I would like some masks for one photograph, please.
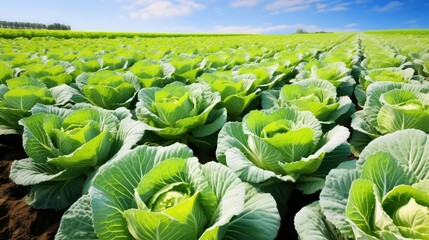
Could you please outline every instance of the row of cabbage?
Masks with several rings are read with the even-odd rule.
[[[316,203],[303,209],[297,216],[297,229],[301,238],[310,239],[316,232],[334,239],[353,236],[350,231],[352,224],[342,220],[347,218],[358,221],[334,209],[337,216],[327,214],[323,206],[330,207],[336,195],[328,193],[332,201],[322,205],[322,195],[329,186],[333,168],[356,168],[354,162],[347,160],[350,154],[349,131],[345,126],[356,108],[351,99],[355,82],[363,86],[360,76],[365,75],[371,58],[370,46],[373,39],[368,36],[338,36],[335,40],[304,41],[269,51],[243,62],[216,62],[227,51],[223,49],[212,53],[179,54],[178,65],[192,59],[195,67],[181,75],[171,57],[178,55],[171,51],[158,60],[150,59],[141,60],[122,70],[89,72],[80,73],[67,85],[44,87],[40,76],[24,77],[27,71],[12,70],[20,75],[7,80],[2,100],[17,105],[35,105],[25,110],[26,116],[16,117],[23,129],[24,149],[30,158],[14,162],[10,177],[19,184],[32,186],[28,201],[33,207],[62,209],[78,199],[64,215],[57,239],[110,239],[114,238],[159,239],[275,239],[290,195],[294,188],[310,194],[322,189],[320,208]],[[361,139],[360,132],[366,135],[365,141],[356,140],[362,148],[379,136],[407,128],[421,129],[402,134],[425,136],[429,129],[427,123],[428,89],[421,84],[375,83],[366,87],[366,102],[362,110],[353,115],[352,127],[356,130],[352,139]],[[32,100],[15,99],[5,93],[28,85],[44,89],[44,94]],[[215,150],[218,163],[194,158]],[[146,73],[161,71],[162,75],[139,76],[137,68]],[[373,141],[370,145],[387,142],[389,135]],[[372,127],[379,135],[370,135],[355,126],[367,130]],[[424,154],[425,141],[418,141],[420,151]],[[363,236],[361,231],[355,230],[354,239]],[[386,150],[375,146],[371,152]],[[418,168],[426,163],[415,160]],[[368,235],[379,234],[370,231],[362,230]],[[358,147],[352,147],[353,152],[358,156]],[[372,94],[378,88],[388,90]],[[408,206],[408,200],[396,209]],[[374,114],[380,126],[374,125]],[[340,201],[347,202],[347,193]],[[414,187],[425,196],[422,188]],[[37,93],[36,89],[29,89],[29,93]],[[378,158],[386,158],[383,151]],[[367,156],[363,151],[360,160]],[[348,191],[334,186],[335,190]],[[409,139],[403,136],[399,142]],[[414,184],[424,178],[416,178]],[[62,106],[47,106],[52,103]],[[237,47],[233,55],[242,48]],[[423,200],[415,200],[422,205]],[[379,105],[369,104],[378,101]]]
[[[397,53],[402,55],[406,57],[408,61],[412,64],[414,69],[421,75],[425,77],[429,77],[429,52],[428,54],[429,43],[428,39],[419,35],[403,36],[393,35],[388,35],[384,34],[382,41],[391,48]]]
[[[84,31],[56,30],[34,29],[15,29],[1,28],[0,33],[1,37],[6,39],[27,38],[29,39],[34,38],[53,37],[63,39],[95,39],[104,38],[108,39],[125,38],[134,38],[138,37],[143,38],[162,38],[169,37],[173,38],[182,37],[207,37],[230,36],[244,36],[249,34],[229,34],[207,33],[197,33],[193,34],[177,33],[163,33],[133,32],[96,32]]]
[[[351,150],[359,159],[342,163],[327,175],[325,184],[322,189],[319,200],[301,209],[295,217],[295,227],[301,239],[428,239],[429,235],[429,143],[428,139],[429,127],[429,89],[427,76],[422,71],[422,62],[416,60],[416,56],[423,56],[428,52],[424,45],[413,46],[410,42],[427,43],[427,36],[412,39],[411,35],[401,34],[374,34],[361,36],[362,51],[361,72],[355,94],[358,103],[363,109],[353,114],[351,126],[354,130],[351,140]]]
[[[428,125],[426,116],[419,111],[425,111],[427,105],[425,93],[427,92],[429,82],[427,77],[420,75],[418,70],[421,66],[416,66],[409,57],[400,54],[385,41],[387,40],[382,41],[384,34],[376,38],[371,35],[363,37],[363,51],[364,59],[361,63],[362,68],[359,83],[355,89],[355,94],[358,105],[364,109],[355,114],[351,127],[355,130],[353,138],[351,142],[354,154],[358,156],[363,149],[371,140],[387,133],[406,128],[414,128],[426,131]]]

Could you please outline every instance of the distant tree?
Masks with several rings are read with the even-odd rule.
[[[0,21],[0,28],[4,28],[21,29],[40,29],[59,30],[71,30],[71,27],[68,25],[57,23],[55,23],[47,25],[39,23],[21,22],[16,22]]]
[[[47,29],[52,30],[69,30],[71,29],[69,25],[62,24],[58,23],[52,23],[54,24],[47,25]]]
[[[299,34],[303,34],[308,33],[308,32],[301,28],[296,29],[296,32],[294,33]]]

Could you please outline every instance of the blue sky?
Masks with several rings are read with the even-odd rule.
[[[308,31],[358,31],[371,29],[412,28],[429,28],[429,1],[423,0],[386,1],[380,0],[336,0],[332,1],[324,0],[12,0],[0,0],[0,20],[13,21],[24,21],[49,24],[54,22],[58,22],[70,25],[73,30],[104,31],[161,32],[205,32],[264,33],[268,34],[279,33],[292,33],[298,28],[302,28]]]

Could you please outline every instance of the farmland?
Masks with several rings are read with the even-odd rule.
[[[0,211],[5,214],[0,219],[2,239],[114,239],[275,239],[279,234],[306,239],[359,239],[402,238],[425,239],[429,238],[429,140],[429,31],[422,30],[280,35],[209,35],[106,33],[52,31],[0,30],[0,158],[1,166]],[[410,221],[410,213],[421,218]]]

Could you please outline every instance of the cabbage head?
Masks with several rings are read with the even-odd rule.
[[[348,129],[339,125],[324,135],[320,122],[309,111],[298,111],[292,108],[280,108],[275,110],[263,111],[253,110],[243,118],[243,122],[227,122],[219,133],[218,144],[216,154],[218,161],[228,166],[244,181],[257,184],[264,184],[272,182],[297,182],[297,188],[307,193],[312,193],[322,188],[324,184],[324,179],[330,169],[334,168],[341,162],[346,160],[349,153],[349,146],[346,141],[349,135]]]
[[[387,51],[377,52],[380,51],[380,47],[376,45],[376,48],[366,50],[365,53],[365,59],[361,62],[361,66],[363,69],[370,70],[387,68],[394,67],[401,68],[411,65],[409,64],[411,63],[407,62],[407,57],[390,52]]]
[[[227,110],[228,116],[232,119],[238,119],[240,115],[258,95],[261,90],[255,86],[256,78],[253,74],[246,74],[233,76],[230,71],[221,72],[217,71],[212,73],[206,73],[202,74],[199,78],[199,82],[204,82],[210,85],[212,89],[220,93],[222,101],[224,105]]]
[[[262,107],[266,109],[282,107],[291,107],[298,110],[309,111],[323,124],[331,124],[335,123],[342,117],[350,116],[354,109],[351,99],[347,96],[337,97],[336,87],[328,81],[315,79],[306,79],[292,84],[283,86],[280,91],[273,90],[262,93]]]
[[[185,83],[194,83],[197,78],[200,74],[206,65],[206,61],[200,56],[192,54],[188,55],[173,55],[170,59],[168,58],[164,59],[167,61],[174,67],[174,71],[172,75],[173,80]]]
[[[232,70],[234,75],[238,75],[238,76],[242,75],[253,74],[256,78],[254,84],[254,88],[260,88],[261,90],[272,89],[275,85],[280,83],[286,76],[286,74],[280,72],[281,68],[280,65],[275,64],[271,66],[267,66],[266,67],[267,63],[252,63],[235,66]]]
[[[182,140],[186,140],[208,136],[216,132],[222,127],[226,120],[226,109],[218,106],[221,101],[221,97],[219,93],[213,92],[209,85],[200,83],[196,83],[189,85],[185,85],[179,82],[174,82],[162,88],[155,87],[142,89],[138,95],[138,100],[136,111],[137,118],[145,124],[148,130],[165,139]]]
[[[89,74],[83,73],[76,78],[76,84],[80,91],[91,104],[107,109],[113,110],[120,107],[130,108],[130,105],[137,93],[140,89],[140,85],[135,75],[131,74],[122,74],[112,71],[103,71]]]
[[[354,91],[357,101],[360,106],[364,106],[367,96],[366,92],[368,87],[372,84],[378,82],[385,82],[406,83],[410,83],[419,84],[420,82],[414,79],[413,81],[414,69],[410,68],[405,69],[397,68],[385,68],[383,69],[375,69],[368,71],[363,71],[361,75],[360,74],[359,84]]]
[[[414,129],[407,129],[388,134],[373,141],[363,151],[358,161],[350,161],[331,171],[327,177],[325,186],[320,195],[320,201],[303,208],[295,217],[295,226],[301,239],[423,239],[429,239],[429,158],[429,137],[425,132]]]
[[[144,129],[138,121],[132,120],[129,111],[125,109],[120,109],[115,112],[105,110],[85,104],[77,104],[71,109],[65,109],[37,104],[32,110],[32,115],[19,121],[24,128],[23,139],[23,146],[28,158],[14,161],[11,168],[10,177],[16,184],[32,187],[26,200],[28,204],[35,208],[47,208],[62,209],[69,206],[81,196],[86,181],[90,181],[93,173],[115,155],[131,148],[141,137]]]
[[[382,135],[400,130],[413,128],[429,133],[429,86],[424,86],[416,84],[386,83],[374,83],[367,90],[368,99],[365,104],[362,110],[355,113],[352,122],[352,127],[354,131],[351,142],[353,154],[358,155],[370,141]]]
[[[55,101],[46,85],[35,79],[27,77],[18,77],[6,81],[8,85],[0,84],[0,135],[5,134],[18,134],[22,132],[22,127],[18,123],[20,119],[27,117],[31,115],[31,108],[38,103],[45,104],[54,104]]]
[[[44,64],[31,64],[23,66],[23,72],[20,72],[20,76],[25,76],[40,80],[42,82],[49,88],[51,88],[63,84],[70,84],[73,80],[72,74],[75,70],[75,67],[71,64],[67,62],[63,61],[49,61]]]
[[[170,64],[152,60],[147,59],[137,62],[133,66],[129,68],[129,71],[133,73],[137,76],[139,82],[144,88],[155,87],[161,87],[165,85],[171,78],[175,70],[173,66]]]
[[[187,146],[178,143],[165,147],[140,146],[113,161],[96,176],[88,195],[84,196],[73,205],[63,216],[56,239],[163,239],[167,240],[174,239],[188,240],[201,239],[268,239],[274,239],[279,229],[280,220],[275,201],[271,195],[261,192],[250,185],[242,182],[231,170],[221,164],[214,162],[200,164]]]
[[[329,81],[331,83],[337,88],[337,91],[340,96],[351,96],[353,92],[353,88],[356,83],[351,74],[353,69],[348,68],[344,62],[329,62],[325,61],[313,60],[306,64],[302,64],[298,67],[299,73],[292,82],[298,82],[307,79],[317,79]]]

